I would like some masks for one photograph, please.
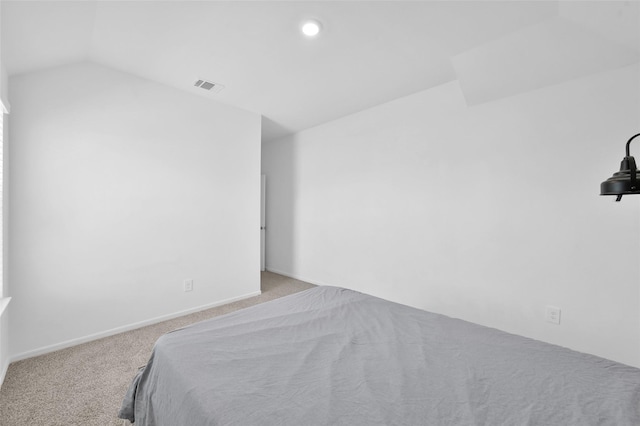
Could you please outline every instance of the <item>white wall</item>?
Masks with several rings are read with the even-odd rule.
[[[11,270],[11,354],[16,359],[126,328],[149,320],[204,306],[259,293],[260,116],[93,64],[83,63],[10,78],[11,196],[10,266]],[[194,279],[194,292],[183,293],[184,279]]]
[[[403,303],[640,366],[640,290],[639,197],[628,196],[619,203],[599,195],[599,184],[619,168],[627,138],[639,131],[637,119],[640,114],[640,69],[635,65],[467,108],[457,81],[449,83],[299,133],[263,146],[263,170],[269,182],[267,208],[267,269],[314,282],[348,287]],[[558,326],[543,321],[545,304],[562,308],[562,324]]]

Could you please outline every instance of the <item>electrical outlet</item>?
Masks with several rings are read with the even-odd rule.
[[[184,280],[184,292],[189,292],[193,290],[193,285],[194,281],[191,279],[187,279],[189,280]]]
[[[561,310],[559,307],[551,306],[546,306],[545,320],[550,323],[556,324],[558,325],[560,324],[561,314]]]

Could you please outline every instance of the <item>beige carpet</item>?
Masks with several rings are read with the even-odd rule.
[[[162,334],[186,325],[307,289],[314,285],[264,271],[262,275],[262,295],[124,333],[11,364],[0,392],[0,426],[64,426],[73,425],[92,426],[129,425],[116,417],[123,397],[138,368],[147,362],[154,343]]]

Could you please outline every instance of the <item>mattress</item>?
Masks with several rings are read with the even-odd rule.
[[[138,372],[122,404],[119,416],[142,426],[273,425],[311,426],[318,425],[372,426],[377,425],[597,425],[640,426],[640,369],[590,355],[387,301],[347,289],[325,286],[311,289],[195,324],[162,336],[157,342],[147,365]]]

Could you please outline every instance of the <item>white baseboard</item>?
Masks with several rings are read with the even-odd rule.
[[[0,366],[1,369],[0,374],[0,390],[1,388],[7,373],[9,365],[9,362],[7,362],[3,364],[5,365]]]
[[[1,388],[5,378],[10,362],[4,355],[8,351],[2,346],[0,356],[0,388]],[[4,314],[12,298],[9,297],[0,298],[0,317]],[[3,324],[6,319],[0,319],[1,323],[0,324],[0,334],[8,331]],[[6,345],[8,339],[6,335],[4,336],[0,336],[0,346]]]
[[[326,283],[316,280],[307,278],[287,271],[283,271],[275,268],[267,267],[266,269],[267,271],[302,281],[312,284],[322,286],[335,286],[335,284],[330,284]]]
[[[260,295],[262,291],[257,291],[248,294],[185,310],[162,316],[112,329],[59,343],[24,352],[10,357],[10,363],[57,351],[63,349],[106,337],[165,321],[193,313],[216,307],[252,297]],[[0,377],[4,378],[4,375]]]

